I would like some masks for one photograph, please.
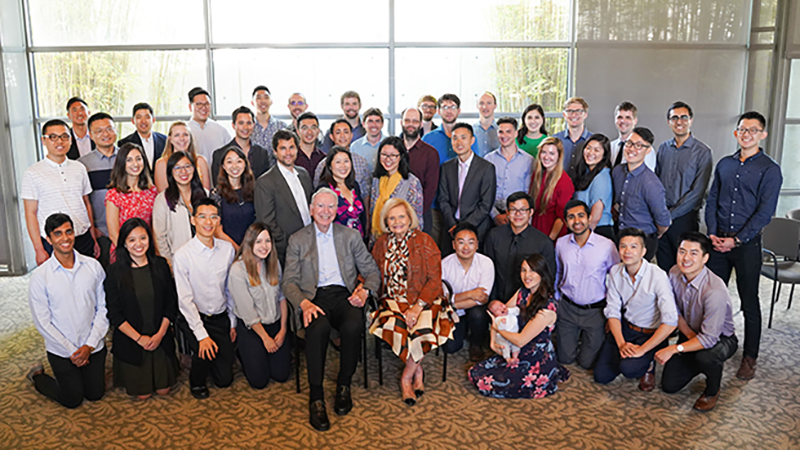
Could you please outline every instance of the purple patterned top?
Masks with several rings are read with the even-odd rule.
[[[337,194],[338,204],[336,222],[350,228],[356,229],[361,233],[362,237],[365,235],[365,228],[363,220],[364,205],[359,194],[358,186],[352,190],[353,200],[352,204],[343,196],[338,186],[328,185]]]

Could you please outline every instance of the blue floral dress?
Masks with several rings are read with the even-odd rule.
[[[470,369],[468,375],[469,379],[478,389],[482,395],[498,398],[543,398],[556,392],[558,388],[558,383],[567,380],[570,375],[569,371],[557,362],[554,348],[551,337],[554,325],[545,328],[541,333],[520,349],[519,362],[515,364],[508,364],[501,355],[495,355],[486,360],[475,365]],[[517,306],[523,308],[531,292],[523,287],[518,294]],[[556,312],[556,301],[551,297],[546,308]],[[521,323],[519,329],[523,329],[525,324]]]

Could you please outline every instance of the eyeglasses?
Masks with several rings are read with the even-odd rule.
[[[115,131],[114,127],[108,127],[104,128],[95,130],[95,133],[99,135],[101,134],[110,133],[114,133]]]
[[[575,115],[582,114],[586,111],[583,109],[568,109],[563,111],[568,115]]]
[[[625,147],[631,148],[632,147],[636,149],[637,150],[642,150],[642,149],[650,147],[650,145],[642,142],[637,142],[635,143],[631,141],[626,141],[625,143]]]
[[[204,220],[209,219],[213,221],[218,219],[221,217],[217,214],[206,215],[204,214],[199,214],[195,217],[200,220]]]
[[[423,104],[421,106],[420,104],[420,109],[429,110],[435,110],[436,108],[436,106],[435,105]]]
[[[400,154],[391,154],[381,153],[380,156],[381,158],[389,160],[393,160],[399,158],[400,156]]]
[[[752,137],[764,131],[763,129],[752,128],[748,129],[744,128],[737,128],[736,130],[739,134],[743,136],[749,133]]]
[[[181,166],[174,166],[173,168],[173,172],[190,172],[194,170],[194,167],[191,165],[185,165]]]
[[[458,109],[459,109],[459,107],[455,105],[448,105],[444,106],[441,106],[440,108],[441,110],[450,111],[454,111]]]
[[[303,101],[291,101],[290,100],[289,105],[294,106],[304,106],[306,103]]]
[[[210,103],[208,102],[195,102],[194,105],[198,108],[210,108]]]
[[[42,137],[46,138],[52,142],[55,142],[60,139],[62,141],[68,141],[72,138],[69,134],[65,133],[63,134],[57,135],[59,134],[53,134],[45,135]]]
[[[519,209],[513,208],[509,208],[508,211],[509,214],[524,214],[530,211],[532,209],[530,208],[523,208]]]
[[[691,117],[687,115],[680,115],[682,116],[672,115],[674,116],[670,116],[668,120],[671,122],[676,122],[680,121],[684,122],[688,121],[692,118]]]

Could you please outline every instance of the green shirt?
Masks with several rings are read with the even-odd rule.
[[[535,158],[537,158],[538,152],[538,146],[547,136],[543,134],[540,138],[536,139],[532,139],[525,137],[523,139],[524,144],[519,144],[519,140],[517,142],[518,147]]]

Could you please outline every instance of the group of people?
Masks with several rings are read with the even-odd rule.
[[[553,394],[569,377],[572,363],[591,371],[597,383],[609,383],[619,375],[639,379],[640,390],[655,389],[655,363],[664,364],[662,390],[676,393],[701,372],[708,382],[694,409],[709,411],[717,402],[723,364],[738,348],[726,285],[734,267],[745,316],[744,356],[737,377],[750,380],[755,374],[761,326],[758,292],[760,232],[774,214],[782,178],[779,166],[759,148],[767,122],[757,111],[741,115],[735,132],[740,149],[718,162],[712,182],[712,151],[690,133],[694,115],[688,103],[676,102],[666,110],[673,137],[655,149],[653,132],[637,126],[637,107],[626,101],[615,108],[616,140],[585,130],[588,104],[577,96],[564,104],[565,130],[548,137],[541,105],[529,105],[519,118],[495,118],[496,97],[487,91],[478,98],[479,122],[457,122],[461,101],[453,94],[421,97],[417,106],[403,110],[401,136],[383,136],[384,113],[371,107],[360,116],[361,98],[351,90],[341,96],[342,115],[323,136],[317,118],[300,92],[289,97],[290,125],[271,116],[272,96],[267,86],[256,86],[251,97],[254,111],[242,105],[232,113],[233,139],[224,126],[210,118],[211,98],[201,87],[188,91],[192,120],[170,124],[168,136],[153,131],[154,111],[146,102],[133,106],[134,133],[118,141],[113,117],[103,112],[90,115],[87,103],[76,96],[66,103],[71,127],[57,118],[41,127],[46,156],[24,173],[22,191],[27,226],[39,266],[31,277],[29,298],[35,324],[44,338],[53,379],[39,363],[27,375],[38,391],[70,408],[104,396],[105,335],[111,323],[114,383],[139,400],[169,393],[181,368],[179,353],[190,363],[189,382],[193,397],[208,398],[208,376],[218,388],[231,385],[236,357],[249,384],[256,389],[289,379],[292,362],[288,342],[303,337],[310,393],[309,423],[319,431],[330,429],[322,384],[327,348],[331,341],[341,352],[333,411],[344,416],[353,406],[350,390],[365,330],[365,305],[374,300],[368,332],[383,340],[404,363],[400,384],[403,402],[413,406],[425,392],[422,359],[435,347],[455,353],[469,341],[470,379],[482,395],[507,398],[535,398]],[[708,235],[699,233],[699,212],[705,200]],[[300,330],[290,331],[293,314]],[[442,124],[432,123],[437,110]]]

